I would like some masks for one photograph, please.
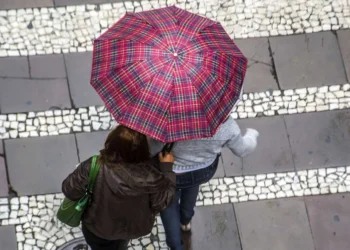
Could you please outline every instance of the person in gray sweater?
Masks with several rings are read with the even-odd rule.
[[[167,245],[172,250],[183,250],[181,235],[181,230],[186,231],[191,231],[191,221],[194,214],[194,209],[200,185],[210,180],[214,175],[217,169],[219,159],[223,147],[227,147],[236,155],[240,157],[244,157],[253,152],[257,145],[257,138],[259,135],[258,131],[248,128],[244,136],[235,120],[229,116],[223,124],[221,124],[214,136],[207,138],[175,142],[172,151],[175,158],[173,170],[176,174],[176,197],[167,209],[161,211],[161,216],[165,231]],[[152,155],[156,155],[163,148],[164,144],[153,139],[149,139],[150,150]]]

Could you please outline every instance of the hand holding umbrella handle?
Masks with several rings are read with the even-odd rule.
[[[162,155],[165,155],[166,153],[170,153],[173,147],[174,143],[173,142],[171,143],[166,143],[163,148],[161,152],[162,152]]]

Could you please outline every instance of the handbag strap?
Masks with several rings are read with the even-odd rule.
[[[82,211],[82,210],[86,205],[89,201],[90,198],[92,194],[94,184],[99,171],[99,165],[97,164],[97,160],[98,156],[94,155],[96,156],[93,156],[91,166],[89,173],[88,185],[86,189],[86,193],[84,195],[79,201],[75,207],[76,210],[78,211]]]
[[[96,154],[94,157],[93,155],[91,166],[89,173],[89,177],[87,191],[91,193],[92,193],[93,187],[97,176],[99,171],[99,165],[97,163],[98,156]]]

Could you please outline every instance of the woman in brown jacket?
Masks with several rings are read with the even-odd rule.
[[[150,158],[149,148],[146,136],[121,125],[109,134],[105,142],[104,149],[100,151],[100,156],[98,162],[100,169],[95,183],[91,202],[82,219],[82,230],[88,244],[93,250],[126,249],[130,239],[141,237],[150,233],[154,224],[156,214],[167,207],[172,201],[175,191],[175,175],[172,169],[174,159],[172,154],[159,155],[160,164]],[[66,197],[72,200],[79,200],[83,195],[87,186],[92,157],[79,165],[76,170],[65,179],[62,185],[62,190]]]

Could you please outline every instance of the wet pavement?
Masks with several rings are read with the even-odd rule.
[[[249,59],[247,75],[245,81],[245,93],[251,93],[268,99],[268,105],[273,102],[265,95],[277,91],[300,89],[299,97],[285,95],[280,101],[281,105],[297,105],[303,111],[261,117],[263,112],[244,112],[254,114],[246,119],[237,119],[243,133],[250,126],[260,131],[259,146],[253,154],[243,159],[236,157],[227,147],[223,150],[213,185],[202,187],[191,233],[183,233],[183,239],[186,250],[296,250],[348,250],[350,243],[348,235],[350,227],[350,186],[349,169],[350,161],[350,98],[346,84],[350,78],[350,30],[340,30],[288,36],[239,39],[237,44]],[[95,107],[104,104],[89,84],[91,69],[91,52],[29,56],[0,57],[0,130],[15,129],[25,133],[35,122],[43,123],[35,138],[19,137],[14,132],[0,143],[0,250],[28,250],[35,249],[80,250],[87,249],[79,229],[75,232],[55,226],[51,219],[55,217],[53,212],[60,202],[61,182],[74,168],[78,163],[99,152],[108,133],[109,125],[102,129],[98,115],[109,121],[104,109],[96,111]],[[12,1],[7,0],[0,3],[0,9],[7,9],[109,2],[96,0],[51,0],[29,1],[20,0]],[[132,243],[132,249],[166,249],[163,226],[158,222],[151,235]],[[72,125],[69,133],[56,133],[55,127],[63,123]],[[321,104],[322,86],[334,86],[323,96],[329,96],[329,103]],[[62,110],[67,112],[63,121],[49,113]],[[349,103],[340,110],[332,110],[331,105],[343,101]],[[36,121],[29,115],[31,111],[47,112]],[[311,113],[304,108],[303,102],[310,98],[311,107],[315,107]],[[1,115],[13,115],[17,120],[4,121]],[[318,110],[315,105],[329,105],[327,111]],[[73,114],[66,110],[72,108],[82,108]],[[260,101],[253,97],[251,102],[259,105]],[[91,121],[85,118],[88,111]],[[22,114],[27,114],[24,119],[18,117]],[[313,88],[321,91],[315,95]],[[45,136],[51,130],[53,136]],[[304,192],[298,198],[300,189]],[[100,127],[93,132],[95,125]],[[22,129],[20,122],[26,125]]]

